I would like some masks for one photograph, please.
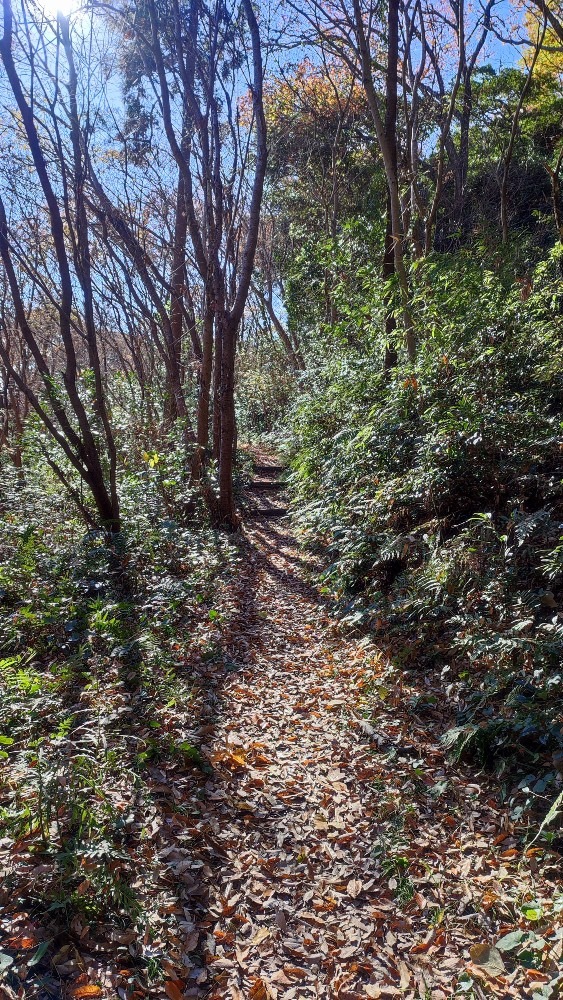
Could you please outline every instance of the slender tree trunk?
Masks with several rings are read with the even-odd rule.
[[[199,482],[207,456],[209,445],[210,400],[213,362],[213,313],[207,295],[203,325],[202,348],[202,356],[200,364],[197,411],[197,447],[192,465],[192,474],[195,481]]]
[[[552,203],[554,219],[558,234],[560,243],[563,243],[563,203],[561,187],[561,183],[559,175],[563,159],[563,148],[559,154],[555,170],[550,170],[552,193]]]
[[[552,205],[555,224],[558,233],[559,241],[563,246],[563,200],[561,188],[560,171],[563,164],[563,145],[559,152],[555,167],[552,169],[549,165],[545,165],[550,175],[551,181]],[[563,276],[563,260],[560,260],[560,271]]]
[[[463,241],[464,234],[467,227],[464,215],[469,162],[469,134],[473,104],[472,93],[472,75],[470,69],[466,66],[463,76],[463,100],[459,126],[460,133],[459,152],[455,174],[455,221],[459,235],[459,239]]]
[[[185,288],[185,262],[187,227],[187,215],[185,203],[185,181],[180,171],[178,178],[175,217],[174,242],[172,255],[170,320],[169,333],[166,344],[169,361],[167,365],[167,395],[165,407],[165,418],[171,421],[185,415],[186,410],[183,389],[182,352],[183,340],[183,300]]]
[[[398,70],[398,40],[399,0],[388,0],[388,49],[386,83],[386,93],[387,107],[385,121],[382,116],[379,100],[374,83],[371,53],[365,31],[360,0],[353,0],[354,24],[362,72],[362,79],[383,162],[389,194],[395,269],[400,290],[405,338],[409,359],[414,362],[416,355],[416,343],[414,326],[409,306],[409,284],[403,253],[404,237],[402,223],[397,164],[397,141],[396,137]]]
[[[3,0],[4,33],[0,40],[0,54],[12,94],[16,102],[37,178],[48,210],[50,235],[58,282],[58,325],[65,361],[62,377],[67,402],[62,401],[54,385],[51,372],[32,329],[23,303],[20,285],[13,263],[5,206],[0,195],[0,253],[10,288],[17,324],[41,377],[49,405],[45,407],[30,385],[14,368],[4,347],[0,342],[0,356],[16,386],[26,397],[46,428],[89,488],[101,522],[108,531],[118,531],[120,526],[115,476],[115,449],[104,396],[93,317],[88,231],[83,192],[84,174],[83,152],[81,148],[76,101],[76,78],[68,34],[68,23],[60,16],[61,33],[69,64],[69,106],[71,125],[72,160],[70,167],[61,160],[58,164],[63,191],[63,210],[51,179],[32,108],[26,98],[13,55],[13,15],[11,0]],[[98,426],[91,422],[81,396],[77,360],[73,334],[73,312],[75,308],[75,283],[72,275],[67,240],[70,217],[73,232],[75,272],[83,294],[85,337],[90,362],[95,378],[94,409]],[[87,513],[78,492],[68,481],[64,473],[51,458],[47,460],[83,513]],[[105,436],[109,459],[109,484],[106,484],[99,437]],[[71,207],[69,196],[69,181],[75,202]]]
[[[214,320],[214,353],[213,376],[213,407],[212,450],[213,457],[218,463],[220,459],[222,414],[221,405],[221,380],[222,362],[223,342],[221,326],[217,313],[215,313]]]
[[[384,363],[384,370],[388,371],[395,367],[397,363],[396,334],[396,322],[393,307],[392,295],[385,294],[385,329],[386,339]],[[385,285],[391,280],[395,273],[395,260],[389,195],[387,195],[386,226],[382,274],[382,278]]]
[[[97,461],[92,466],[92,490],[96,504],[104,521],[108,522],[112,529],[118,531],[120,526],[120,517],[116,478],[117,462],[117,452],[107,406],[102,376],[94,314],[94,300],[92,284],[89,229],[84,192],[86,172],[77,99],[77,77],[70,37],[69,19],[59,15],[62,40],[69,70],[69,106],[71,129],[70,135],[73,153],[73,173],[75,225],[76,229],[75,263],[76,271],[82,292],[84,317],[89,363],[94,374],[95,390],[93,409],[104,433],[109,461],[109,514],[106,508],[106,489],[103,472],[96,452]]]
[[[234,507],[233,482],[233,470],[234,464],[236,427],[234,397],[234,380],[236,337],[236,328],[225,314],[220,319],[222,348],[221,359],[220,397],[219,401],[220,411],[219,472],[219,492],[217,508],[217,519],[220,526],[230,530],[237,529],[237,520]]]
[[[518,132],[520,117],[524,102],[531,86],[534,69],[543,44],[547,25],[546,19],[544,17],[543,27],[537,39],[533,57],[524,84],[520,93],[518,103],[512,119],[510,136],[504,159],[500,193],[500,207],[502,238],[503,243],[507,243],[509,238],[508,199],[508,187],[510,168],[515,144]]]
[[[270,285],[267,295],[260,290],[253,282],[252,287],[254,293],[264,308],[270,320],[282,343],[291,366],[296,370],[304,370],[305,366],[303,359],[298,350],[293,344],[287,331],[279,319],[275,311],[273,303],[273,293]]]
[[[202,280],[209,286],[211,312],[213,316],[215,349],[213,377],[213,455],[219,464],[219,496],[213,512],[219,522],[232,529],[235,525],[232,479],[235,430],[234,392],[234,368],[236,336],[246,305],[254,264],[267,159],[266,126],[263,96],[263,68],[260,31],[252,0],[240,0],[252,49],[251,93],[255,147],[251,157],[246,143],[239,149],[238,126],[233,119],[231,99],[221,78],[221,67],[226,65],[227,57],[222,54],[221,30],[226,11],[219,5],[210,9],[191,0],[188,31],[178,0],[172,0],[173,54],[165,56],[162,45],[162,16],[155,0],[146,0],[150,24],[150,46],[158,79],[164,131],[172,154],[184,179],[188,230],[193,260]],[[234,140],[235,153],[254,174],[248,186],[249,196],[244,209],[244,239],[234,241],[232,190],[224,182],[225,162],[232,170],[233,150],[226,152],[221,121]],[[177,140],[169,78],[169,58],[174,59],[191,123],[187,133]],[[206,397],[209,374],[209,354],[202,351],[202,373],[200,408],[198,415],[198,451],[207,433]],[[201,18],[211,30],[204,39],[197,30]],[[194,195],[194,178],[202,186],[201,200]],[[213,331],[207,328],[206,343],[208,350]]]
[[[408,304],[409,298],[409,289],[403,254],[404,238],[398,176],[397,126],[398,100],[399,28],[399,0],[388,0],[388,52],[387,56],[385,134],[389,150],[390,168],[388,179],[388,215],[391,225],[390,239],[393,248],[394,266],[401,288],[406,345],[410,360],[415,361],[416,349],[414,327]]]

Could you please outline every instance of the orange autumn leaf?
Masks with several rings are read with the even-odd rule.
[[[489,891],[490,892],[485,892],[482,898],[481,903],[485,911],[491,909],[494,904],[498,902],[498,896],[496,893]]]
[[[102,988],[100,986],[93,984],[88,984],[83,986],[80,986],[72,991],[71,996],[77,1000],[87,1000],[87,998],[94,998],[102,996],[103,992]]]
[[[509,834],[507,831],[500,833],[493,841],[494,846],[498,846],[501,843],[508,838]]]
[[[170,1000],[183,1000],[183,995],[180,983],[170,980],[164,983],[164,988],[166,993]]]
[[[426,952],[430,947],[433,942],[435,934],[431,933],[425,940],[418,943],[413,946],[410,950],[411,954],[422,954]]]
[[[251,987],[249,993],[250,1000],[269,1000],[269,993],[266,988],[264,982],[261,978],[257,978]]]
[[[12,937],[6,942],[7,948],[21,950],[28,950],[36,948],[39,943],[39,938],[28,936],[22,936],[20,937]]]
[[[549,976],[539,970],[533,969],[527,969],[526,974],[529,979],[536,982],[548,982],[550,978]]]

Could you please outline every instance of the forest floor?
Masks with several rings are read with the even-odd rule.
[[[539,886],[536,850],[524,851],[506,811],[498,807],[492,788],[447,763],[439,739],[444,720],[439,710],[433,720],[416,718],[405,709],[414,689],[388,687],[386,664],[376,647],[360,636],[344,635],[327,599],[311,581],[319,567],[300,548],[287,519],[280,521],[257,516],[247,521],[245,566],[237,583],[240,613],[223,637],[237,670],[222,684],[210,755],[215,772],[199,822],[212,839],[206,861],[213,863],[206,926],[206,972],[213,996],[257,1000],[268,998],[451,997],[460,978],[464,995],[530,996],[557,973],[562,940],[556,935],[550,972],[513,964],[490,946],[515,928],[532,926],[522,918],[522,905],[551,906],[556,889],[557,868],[543,867]]]
[[[439,740],[444,728],[441,706],[421,709],[421,694],[433,689],[424,677],[391,679],[384,657],[367,638],[342,631],[326,593],[312,582],[319,567],[299,546],[288,518],[274,516],[285,500],[277,487],[255,487],[240,542],[242,559],[224,582],[219,617],[208,623],[220,653],[210,660],[198,656],[195,636],[189,662],[195,678],[194,696],[183,725],[187,738],[199,748],[203,770],[187,770],[176,763],[150,767],[150,802],[130,830],[128,848],[136,873],[132,882],[152,913],[145,934],[115,925],[93,931],[76,917],[66,937],[56,941],[65,961],[51,959],[62,995],[76,998],[160,996],[242,1000],[391,997],[444,999],[452,996],[547,997],[560,968],[562,945],[557,898],[557,857],[527,843],[497,800],[494,783],[448,763]],[[27,914],[15,912],[2,925],[15,949],[27,933],[36,947]],[[52,997],[47,980],[27,979],[19,996]],[[511,960],[516,943],[529,942],[526,962]],[[261,483],[275,483],[276,471],[262,468]]]

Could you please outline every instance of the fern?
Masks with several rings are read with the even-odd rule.
[[[470,722],[462,726],[454,727],[448,730],[441,739],[446,750],[457,763],[468,759],[477,761],[480,765],[488,765],[492,764],[497,753],[510,737],[510,727],[504,719],[497,719],[481,724]]]
[[[531,514],[523,516],[516,514],[513,515],[514,525],[514,533],[518,547],[523,546],[536,532],[539,528],[546,525],[550,519],[550,514],[546,509],[541,509]]]

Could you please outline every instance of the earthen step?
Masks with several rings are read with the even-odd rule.
[[[285,467],[276,465],[254,465],[254,473],[261,476],[267,476],[272,478],[276,478],[286,471]]]
[[[249,490],[258,492],[271,490],[278,491],[284,489],[284,483],[277,481],[254,481],[248,486]]]
[[[249,511],[249,516],[256,518],[258,517],[270,519],[282,518],[288,515],[288,510],[283,508],[276,508],[273,507],[269,508],[256,508]]]

